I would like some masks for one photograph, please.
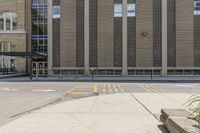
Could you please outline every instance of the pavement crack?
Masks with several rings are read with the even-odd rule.
[[[135,99],[143,108],[147,110],[148,113],[149,111],[149,114],[153,116],[156,120],[158,120],[156,116],[147,108],[144,104],[131,93],[129,93],[131,97]]]
[[[97,97],[96,97],[90,110],[90,114],[91,113],[93,109],[97,99]]]
[[[88,124],[83,121],[79,119],[75,116],[71,114],[69,116],[73,119],[77,121],[78,123],[78,124],[82,125],[89,130],[93,130],[93,133],[96,133],[96,131],[92,126],[88,125],[86,125]]]
[[[80,120],[75,116],[71,114],[69,116],[78,122],[81,122],[81,120]]]

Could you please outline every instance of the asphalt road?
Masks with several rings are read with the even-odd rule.
[[[0,82],[0,126],[32,110],[48,105],[48,104],[60,101],[91,96],[99,94],[100,95],[112,94],[125,93],[181,93],[200,94],[200,83],[152,83],[144,82],[132,83],[102,82],[45,82]]]

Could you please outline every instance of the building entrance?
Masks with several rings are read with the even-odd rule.
[[[38,62],[33,62],[32,65],[32,72],[33,76],[37,77],[41,77],[49,75],[48,74],[48,63],[46,62],[40,61]]]

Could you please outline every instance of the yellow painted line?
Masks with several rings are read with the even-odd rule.
[[[97,84],[94,84],[93,89],[93,93],[97,93]]]
[[[122,85],[118,84],[117,85],[123,93],[124,92],[126,91],[120,86]]]
[[[153,92],[145,86],[141,85],[138,86],[142,88],[145,90],[150,93]]]
[[[166,92],[170,92],[170,91],[162,87],[155,85],[155,88],[158,88]]]
[[[169,92],[169,91],[163,88],[157,86],[151,85],[138,85],[137,83],[137,85],[145,90],[150,93],[154,93],[152,92],[159,93],[164,93]]]
[[[155,90],[160,93],[165,93],[167,92],[163,90],[154,86],[149,86],[154,90]]]
[[[91,93],[88,92],[72,92],[67,95],[72,96],[83,95],[87,95]]]
[[[115,84],[112,84],[114,89],[117,93],[119,92],[118,89],[117,89]]]
[[[150,86],[147,87],[153,91],[153,92],[160,93],[161,91],[157,89]]]
[[[68,94],[72,92],[79,87],[83,86],[81,85],[77,86],[75,86],[70,89],[70,90],[65,93],[66,94]]]

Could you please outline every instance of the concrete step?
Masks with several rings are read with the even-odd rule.
[[[189,112],[184,109],[162,109],[161,112],[162,117],[163,115],[162,119],[163,117],[162,122],[165,123],[165,122],[170,116],[175,117],[180,117],[189,118],[187,117],[192,118],[195,116],[193,114]]]
[[[171,133],[200,133],[200,130],[199,129],[194,126],[199,124],[195,121],[187,118],[181,117],[172,117],[170,116],[166,121],[165,125],[169,131]]]

